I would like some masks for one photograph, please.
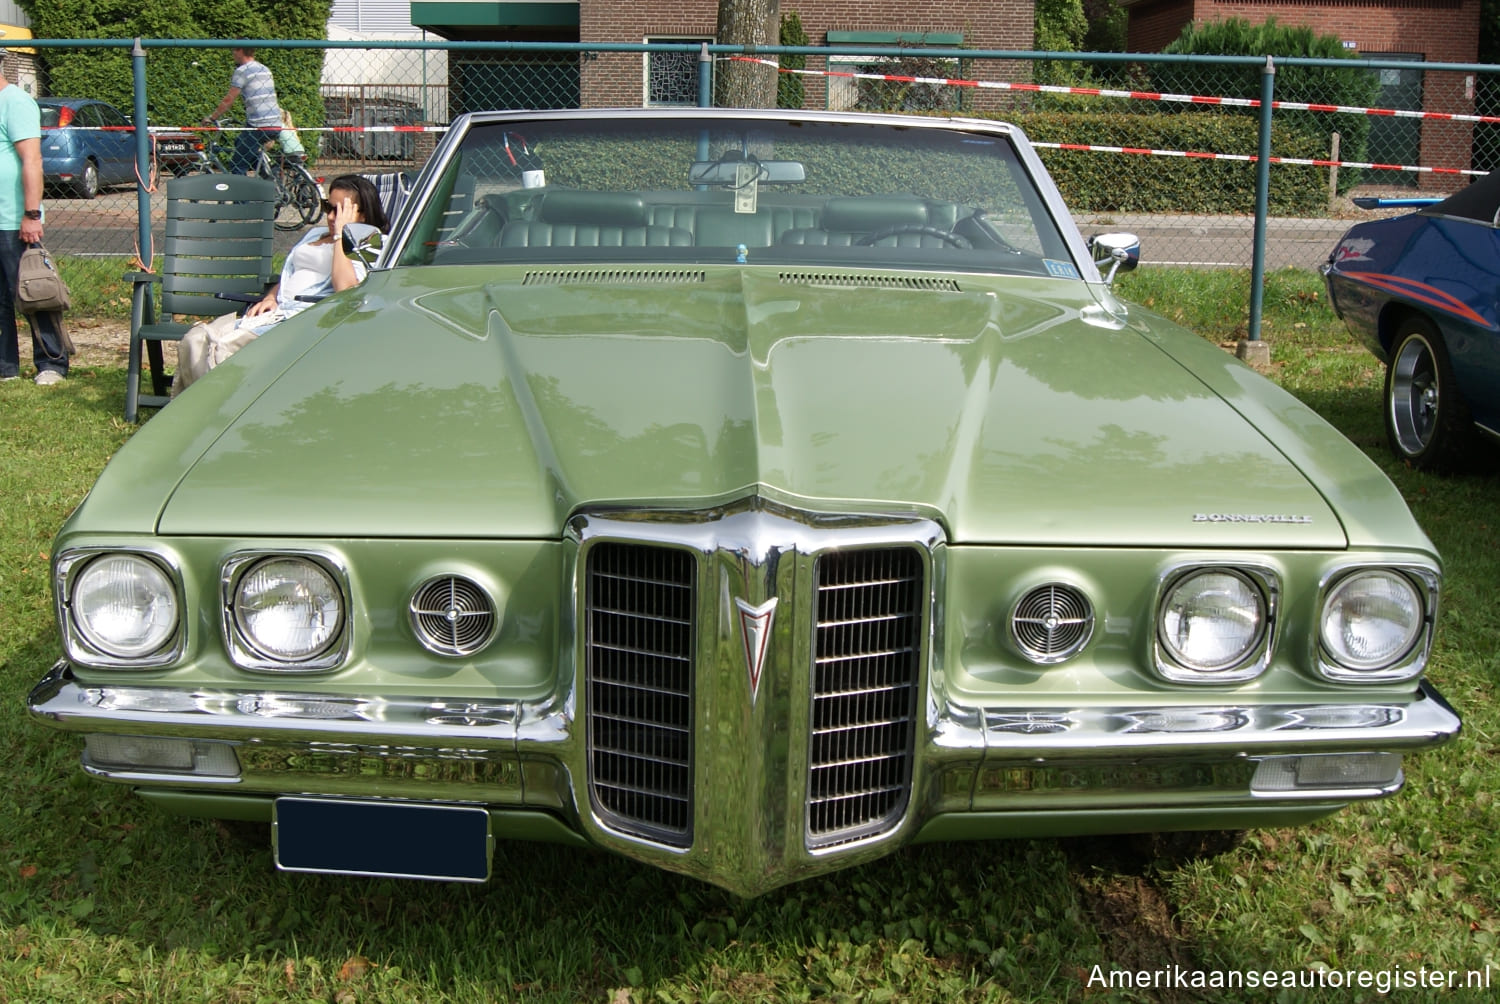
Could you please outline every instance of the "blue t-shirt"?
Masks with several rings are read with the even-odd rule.
[[[231,86],[239,89],[245,107],[247,124],[252,127],[282,129],[282,119],[272,75],[267,67],[255,60],[251,60],[235,68],[231,78]]]
[[[0,231],[16,231],[20,229],[24,207],[23,183],[20,158],[13,145],[16,141],[41,138],[40,110],[35,100],[20,87],[12,84],[0,89]]]

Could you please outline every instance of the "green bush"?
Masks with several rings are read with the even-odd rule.
[[[1349,68],[1276,65],[1274,95],[1276,101],[1368,107],[1375,103],[1379,85],[1376,73],[1362,66],[1335,35],[1317,35],[1307,26],[1281,26],[1273,17],[1256,26],[1236,17],[1195,27],[1190,24],[1164,52],[1175,54],[1302,57],[1350,61]],[[1264,66],[1196,63],[1157,64],[1152,71],[1153,89],[1165,93],[1184,93],[1259,99]],[[1349,161],[1365,161],[1370,122],[1365,115],[1297,111],[1276,113],[1279,136],[1301,133],[1325,156],[1332,132],[1341,133],[1341,157]],[[1345,191],[1359,183],[1362,171],[1350,169],[1339,172],[1339,189]],[[1302,157],[1283,148],[1273,145],[1273,155]],[[1234,109],[1232,113],[1255,118],[1258,109]],[[1166,106],[1169,111],[1182,106]]]
[[[1041,148],[1040,155],[1072,210],[1080,212],[1249,213],[1254,211],[1256,164],[1252,161],[1164,157]],[[1007,119],[1022,128],[1033,142],[1255,155],[1258,149],[1259,121],[1254,118],[1208,110],[1168,115],[1144,115],[1121,112],[1040,112],[1010,115]],[[1272,215],[1320,215],[1327,211],[1327,170],[1320,167],[1272,165],[1269,206]],[[1282,123],[1279,115],[1273,122],[1272,147],[1274,156],[1301,159],[1326,158],[1321,139]]]

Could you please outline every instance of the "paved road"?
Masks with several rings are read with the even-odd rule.
[[[87,257],[129,257],[138,253],[138,207],[136,189],[107,191],[94,201],[50,196],[46,200],[46,244],[55,253]],[[164,237],[165,188],[151,194],[152,232],[155,253],[160,253]],[[296,231],[276,233],[276,249],[284,253],[299,239],[302,227]]]

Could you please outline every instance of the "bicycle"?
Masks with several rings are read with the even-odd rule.
[[[255,175],[271,181],[277,186],[274,225],[276,229],[286,231],[300,230],[317,222],[322,214],[322,191],[317,179],[308,171],[302,159],[278,152],[274,156],[270,151],[271,143],[261,145],[257,158]],[[232,162],[233,143],[224,126],[214,126],[206,136],[199,169],[206,173],[228,173],[228,164]]]

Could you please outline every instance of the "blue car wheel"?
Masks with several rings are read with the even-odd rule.
[[[1471,428],[1469,410],[1456,389],[1449,357],[1440,335],[1426,318],[1412,317],[1401,323],[1387,369],[1385,392],[1385,417],[1389,444],[1396,455],[1416,467],[1426,469],[1450,469],[1459,465],[1464,458]]]

